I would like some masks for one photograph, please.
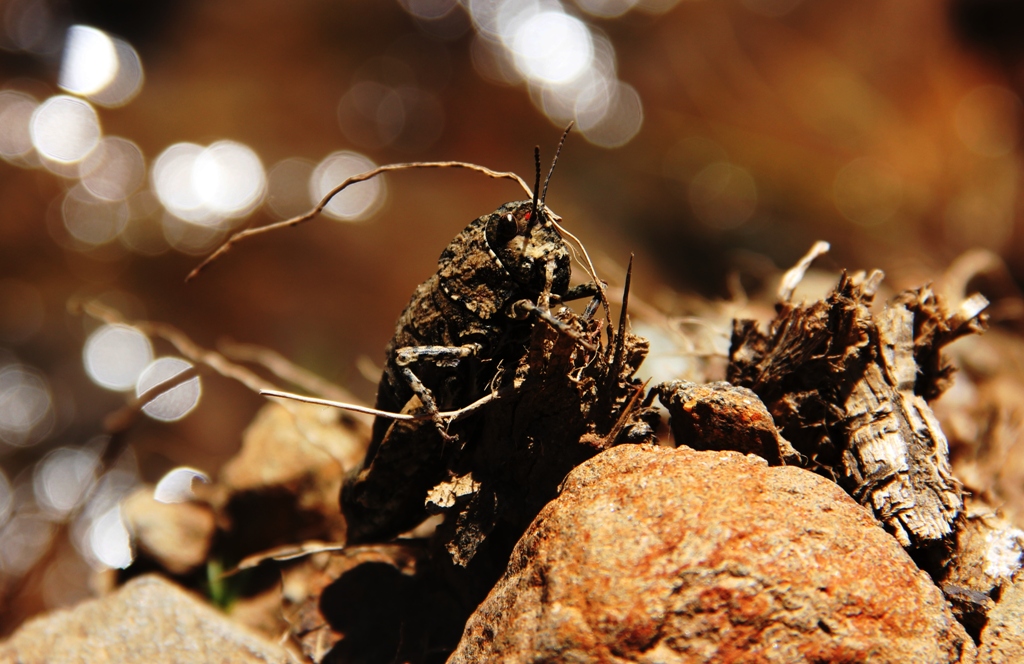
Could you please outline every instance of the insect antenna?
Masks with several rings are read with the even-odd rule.
[[[390,164],[379,166],[369,171],[351,176],[328,192],[313,209],[306,213],[286,220],[238,231],[231,235],[212,253],[190,272],[185,281],[191,281],[212,263],[226,253],[237,243],[249,237],[284,228],[295,226],[309,221],[319,216],[334,197],[352,184],[368,180],[387,172],[426,168],[447,169],[454,168],[465,169],[481,173],[496,179],[510,179],[516,181],[526,193],[530,193],[529,187],[521,177],[512,172],[498,172],[482,166],[466,162],[450,161],[441,162],[414,162]]]
[[[560,154],[560,152],[568,135],[574,124],[575,123],[571,121],[565,129],[558,145],[557,149],[547,176],[545,180],[540,200],[540,205],[542,209],[545,204],[548,187]]]
[[[540,153],[540,148],[539,145],[535,147],[534,153],[535,161],[535,184],[533,191],[531,214],[530,218],[532,222],[537,220],[538,204],[538,195],[540,187],[541,170]]]

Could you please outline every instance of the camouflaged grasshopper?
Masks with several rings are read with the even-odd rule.
[[[592,353],[599,350],[576,330],[550,313],[551,305],[586,296],[597,296],[587,318],[599,302],[608,307],[598,280],[570,289],[571,254],[556,216],[545,205],[547,186],[570,127],[564,133],[541,193],[539,148],[535,149],[536,179],[532,192],[518,176],[460,162],[421,162],[387,165],[350,178],[336,187],[311,212],[293,219],[234,234],[189,275],[189,280],[247,236],[304,223],[318,216],[333,196],[352,184],[389,171],[417,168],[468,168],[496,177],[516,179],[533,198],[509,203],[471,222],[441,253],[437,271],[417,288],[397,322],[395,334],[387,346],[383,376],[379,382],[375,409],[357,409],[377,415],[363,467],[345,483],[340,501],[349,526],[349,543],[388,538],[416,525],[424,516],[424,497],[446,470],[445,456],[472,438],[467,424],[452,415],[469,413],[478,404],[496,397],[503,370],[514,370],[526,351],[534,324],[539,318]]]
[[[526,350],[536,316],[591,351],[598,350],[575,330],[550,314],[550,305],[601,292],[596,282],[570,289],[571,255],[552,212],[544,204],[550,173],[538,199],[540,179],[539,155],[536,151],[537,179],[532,200],[510,202],[471,222],[440,255],[437,271],[416,289],[396,325],[396,331],[385,352],[386,361],[375,404],[379,412],[429,413],[434,425],[378,415],[362,469],[346,482],[340,502],[348,524],[348,542],[387,538],[412,527],[425,517],[424,498],[443,474],[454,443],[464,444],[472,437],[467,424],[456,425],[441,413],[463,409],[495,392],[503,367],[516,367]]]

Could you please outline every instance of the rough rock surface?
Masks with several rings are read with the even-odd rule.
[[[366,447],[365,432],[334,410],[306,404],[292,405],[286,408],[278,404],[267,404],[257,415],[243,435],[243,443],[240,451],[222,467],[218,479],[218,488],[227,494],[222,512],[231,523],[230,557],[241,558],[252,553],[285,544],[314,539],[337,541],[344,539],[345,525],[340,513],[338,496],[344,475],[357,465]]]
[[[730,452],[710,452],[627,445],[611,449],[578,467],[565,479],[562,494],[541,512],[516,548],[506,574],[471,618],[451,662],[510,661],[637,662],[973,662],[976,649],[933,583],[870,514],[833,483],[807,471],[791,467],[769,468],[763,460]]]
[[[957,524],[956,538],[953,542],[954,553],[939,582],[952,606],[954,614],[976,641],[986,621],[986,617],[995,605],[993,598],[999,598],[1000,589],[1008,584],[1021,569],[1024,555],[1024,531],[1014,527],[993,507],[977,499],[969,499],[965,506],[965,515]]]
[[[131,581],[117,592],[104,598],[85,602],[70,610],[58,611],[25,623],[7,642],[0,644],[0,662],[26,664],[119,663],[238,662],[283,663],[291,661],[287,652],[280,647],[246,631],[217,610],[176,586],[156,576],[145,576]]]
[[[339,412],[318,406],[305,404],[292,405],[290,410],[278,404],[270,404],[262,408],[243,435],[243,447],[220,471],[219,482],[234,491],[255,491],[280,486],[296,491],[316,482],[330,485],[323,493],[328,493],[345,473],[357,465],[365,449],[365,439],[357,429],[339,420]],[[308,499],[319,505],[319,499],[314,496]],[[337,495],[330,495],[336,506]]]
[[[981,635],[981,644],[979,648],[979,662],[995,664],[1012,664],[1024,662],[1024,576],[1012,584],[1004,588],[1000,599],[993,610],[988,615],[988,621]]]
[[[800,457],[789,442],[781,436],[771,415],[758,396],[750,389],[734,386],[724,380],[700,385],[689,381],[674,380],[655,387],[661,401],[669,411],[671,429],[676,443],[698,450],[732,450],[747,454],[755,454],[766,459],[773,465],[799,465]]]
[[[152,486],[142,486],[122,502],[121,508],[122,516],[133,535],[138,548],[155,559],[165,569],[174,574],[185,574],[206,562],[216,527],[214,512],[206,504],[189,502],[168,504],[154,500]]]

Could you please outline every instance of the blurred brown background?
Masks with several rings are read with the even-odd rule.
[[[57,523],[94,492],[104,416],[122,406],[132,385],[106,390],[89,377],[82,351],[100,322],[67,310],[68,300],[98,298],[130,318],[168,322],[208,349],[226,338],[263,345],[371,401],[382,350],[411,291],[433,271],[439,252],[470,220],[522,195],[513,184],[462,171],[413,171],[388,175],[364,220],[325,219],[241,244],[191,284],[183,278],[231,229],[272,222],[308,209],[319,182],[340,183],[352,166],[455,158],[532,177],[534,144],[547,162],[568,119],[576,121],[551,185],[548,203],[588,246],[605,278],[616,285],[631,252],[638,296],[659,303],[665,288],[723,298],[794,262],[818,238],[833,243],[825,266],[885,269],[893,286],[915,285],[934,279],[959,255],[970,248],[987,248],[1003,258],[1011,275],[988,286],[1012,292],[1024,273],[1019,207],[1024,5],[1006,0],[823,2],[819,0],[584,0],[557,2],[418,0],[250,2],[203,1],[3,0],[0,13],[0,438],[0,578],[8,588],[30,569]],[[212,474],[234,450],[262,399],[234,381],[204,371],[201,399],[189,414],[172,424],[145,418],[127,433],[131,450],[111,495],[186,463]],[[35,601],[2,618],[5,633],[28,613],[75,600],[88,592],[76,571],[105,560],[73,555]],[[73,535],[85,542],[99,521],[94,513]],[[154,339],[153,357],[176,354]],[[324,161],[343,150],[348,162]]]

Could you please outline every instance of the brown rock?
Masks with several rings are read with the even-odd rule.
[[[942,581],[991,595],[997,587],[1006,583],[1020,571],[1024,554],[1024,531],[1014,527],[995,508],[975,499],[967,504],[964,518],[959,525],[955,542],[955,554]]]
[[[709,452],[628,445],[614,448],[577,467],[566,479],[561,495],[541,512],[515,549],[508,571],[472,617],[450,662],[506,661],[655,662],[973,662],[975,646],[952,615],[939,590],[870,514],[833,483],[797,467],[769,468],[763,460],[730,452]]]
[[[1019,578],[1015,583],[1004,588],[999,601],[989,614],[987,623],[981,634],[978,662],[989,664],[1016,664],[1024,661],[1024,578]]]
[[[344,474],[356,466],[364,453],[367,442],[366,432],[345,419],[338,410],[305,404],[290,405],[288,409],[278,404],[269,404],[260,411],[244,434],[242,449],[222,467],[218,480],[219,487],[227,495],[223,512],[230,522],[232,555],[240,557],[278,545],[314,539],[340,541],[344,538],[345,527],[338,500]]]
[[[208,505],[193,502],[166,504],[153,499],[153,487],[145,486],[138,489],[121,503],[122,515],[139,549],[149,555],[172,574],[184,574],[205,563],[216,527],[213,511]]]
[[[724,381],[701,384],[679,380],[675,380],[656,386],[659,399],[669,412],[671,429],[676,443],[698,450],[731,450],[763,457],[773,465],[800,465],[800,456],[780,434],[771,415],[756,393],[749,389],[732,385]]]
[[[101,599],[87,601],[70,610],[58,611],[28,622],[0,647],[0,662],[64,664],[81,663],[145,663],[150,664],[189,662],[290,662],[288,653],[279,646],[250,633],[201,600],[157,576],[145,576],[131,581],[115,593]]]
[[[995,604],[991,598],[998,596],[999,589],[1009,583],[1020,570],[1024,553],[1024,531],[1014,527],[994,508],[979,500],[968,500],[965,509],[965,518],[958,520],[951,559],[945,568],[940,584],[952,606],[954,614],[976,640],[986,621],[986,617]]]
[[[287,409],[278,404],[267,404],[256,416],[244,434],[242,448],[222,469],[219,476],[219,482],[234,491],[250,491],[281,486],[297,491],[311,482],[328,483],[340,483],[340,477],[359,463],[366,448],[365,433],[349,425],[336,410],[309,404],[295,404]],[[329,497],[337,507],[337,492]],[[316,496],[309,496],[309,500],[319,501]]]

